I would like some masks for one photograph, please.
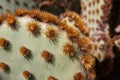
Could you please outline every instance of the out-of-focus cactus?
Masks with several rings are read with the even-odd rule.
[[[89,27],[90,31],[90,36],[96,32],[100,30],[106,32],[104,33],[109,34],[109,33],[108,29],[109,31],[108,19],[110,12],[112,4],[111,6],[111,0],[81,0],[82,14],[83,19],[86,25]]]
[[[94,59],[91,55],[92,50],[90,46],[89,45],[89,39],[84,35],[83,37],[82,33],[86,33],[88,31],[84,32],[84,28],[86,31],[86,29],[85,25],[83,28],[83,32],[80,34],[76,34],[76,33],[75,29],[71,29],[68,24],[65,23],[61,21],[55,16],[49,13],[45,12],[40,12],[37,10],[31,10],[31,11],[19,9],[12,14],[7,13],[5,14],[0,17],[0,24],[1,22],[0,29],[0,79],[3,80],[23,80],[24,78],[28,80],[87,80],[94,80],[95,76],[94,67],[93,69],[94,63]],[[81,23],[76,24],[80,26]]]
[[[95,1],[91,0],[87,1],[85,0],[81,0],[82,12],[82,18],[89,29],[89,35],[95,45],[95,50],[96,50],[94,54],[94,55],[100,62],[104,60],[106,56],[106,55],[111,57],[112,59],[114,56],[112,52],[112,48],[111,39],[109,35],[109,29],[108,18],[110,13],[111,5],[111,0],[97,0]]]
[[[110,12],[112,6],[111,4],[111,0],[81,0],[81,10],[82,8],[81,15],[83,20],[86,25],[89,29],[89,36],[93,42],[93,43],[95,46],[95,50],[93,54],[96,58],[98,60],[97,67],[97,72],[98,74],[103,76],[104,75],[108,74],[111,70],[113,65],[113,60],[114,56],[112,48],[113,46],[111,38],[110,37],[109,27],[110,29],[108,21]],[[105,65],[106,64],[108,65]]]
[[[36,8],[37,6],[36,2],[33,0],[0,0],[0,13],[3,13],[7,11],[12,12],[16,9],[20,8],[29,9]]]

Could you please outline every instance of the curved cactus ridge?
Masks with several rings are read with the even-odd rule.
[[[88,48],[88,51],[87,52],[91,54],[93,53],[94,49],[95,46],[92,44],[92,42],[88,36],[87,38],[87,36],[89,32],[89,30],[84,23],[78,14],[74,12],[68,11],[67,11],[60,16],[60,20],[68,25],[69,25],[69,26],[71,30],[75,30],[74,33],[71,34],[75,34],[78,35],[81,39],[82,40],[86,42],[83,44],[87,44],[85,45],[79,45],[82,46],[82,48],[79,48],[84,51],[85,48],[84,49],[83,46],[86,47],[87,50]],[[80,38],[78,41],[76,38],[77,37],[74,37],[74,41],[75,41],[79,43]],[[93,52],[90,52],[91,51]]]
[[[112,49],[111,39],[109,33],[109,26],[108,21],[111,8],[112,4],[111,6],[111,0],[81,0],[81,4],[82,10],[81,15],[84,22],[87,26],[89,29],[89,36],[92,40],[95,46],[95,49],[94,56],[101,62],[105,60],[106,56],[109,57],[113,58],[114,57]]]
[[[89,31],[85,24],[84,23],[81,18],[77,13],[70,11],[66,11],[66,12],[60,15],[60,19],[62,22],[67,24],[68,26],[69,24],[69,29],[70,27],[71,31],[70,30],[71,34],[74,34],[73,39],[73,41],[77,42],[79,45],[78,45],[80,50],[82,51],[86,51],[84,52],[91,54],[93,57],[94,47],[95,47],[89,37],[87,36]],[[95,76],[95,74],[94,69],[90,69],[92,70],[88,70],[89,75],[87,75],[91,78],[94,78]],[[79,38],[78,40],[76,36],[75,38],[75,35],[80,37]],[[67,31],[69,31],[68,29]],[[72,31],[73,30],[75,31]]]
[[[89,43],[89,40],[83,41],[80,36],[72,35],[70,31],[74,32],[74,28],[72,31],[70,28],[67,24],[59,20],[58,17],[46,12],[39,12],[39,10],[28,10],[18,9],[12,14],[7,13],[1,16],[0,19],[0,24],[1,22],[0,29],[0,78],[3,80],[25,80],[23,79],[30,80],[85,80],[87,79],[94,80],[95,76],[95,73],[93,68],[94,64],[94,59],[89,52],[93,52],[90,50],[88,51],[86,43]],[[76,37],[75,39],[74,41],[74,37]]]
[[[37,5],[35,1],[33,0],[0,0],[0,13],[3,13],[7,11],[8,12],[12,12],[16,9],[20,8],[29,9],[36,8]]]

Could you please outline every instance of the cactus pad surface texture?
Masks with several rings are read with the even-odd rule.
[[[94,59],[91,55],[92,50],[90,50],[87,47],[89,41],[88,37],[85,41],[82,40],[83,36],[78,35],[80,36],[72,35],[69,30],[73,31],[67,26],[70,26],[59,20],[58,17],[46,12],[39,12],[39,10],[27,10],[19,9],[12,13],[13,14],[7,13],[5,14],[0,16],[0,68],[0,80],[52,80],[94,80],[95,76],[94,68]],[[74,28],[73,30],[74,33]]]
[[[110,33],[109,30],[109,26],[108,19],[109,21],[110,11],[112,6],[111,1],[113,0],[81,0],[81,6],[82,10],[81,15],[84,22],[87,26],[89,29],[89,36],[92,40],[95,46],[95,51],[94,55],[97,59],[98,60],[101,62],[105,60],[106,56],[109,57],[114,58],[114,55],[112,49],[110,34],[108,33]]]

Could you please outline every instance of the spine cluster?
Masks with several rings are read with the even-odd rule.
[[[15,79],[19,80],[23,79],[32,80],[39,80],[37,79],[44,80],[84,80],[88,79],[92,80],[95,78],[94,65],[95,61],[93,56],[91,55],[93,51],[93,47],[94,47],[91,43],[90,39],[86,36],[88,32],[88,28],[84,25],[80,17],[75,13],[70,12],[66,12],[64,17],[67,16],[76,23],[74,25],[70,25],[58,18],[58,17],[46,12],[39,12],[39,10],[28,10],[18,9],[12,14],[8,13],[4,15],[1,15],[0,36],[0,55],[1,53],[0,60],[0,68],[3,80],[12,79],[10,80],[15,80]],[[4,72],[9,72],[8,74]],[[70,21],[69,19],[68,22]]]

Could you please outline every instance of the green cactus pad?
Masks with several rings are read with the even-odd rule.
[[[79,80],[94,79],[94,77],[88,77],[91,76],[93,71],[94,58],[88,53],[86,53],[79,48],[78,43],[74,42],[69,38],[70,34],[66,31],[68,28],[67,26],[64,31],[63,29],[62,31],[61,26],[63,24],[57,17],[49,13],[45,12],[38,12],[36,9],[35,11],[19,10],[20,12],[19,13],[23,16],[16,16],[16,12],[18,13],[17,11],[13,14],[8,15],[15,17],[13,18],[6,16],[4,20],[0,26],[0,76],[1,80],[25,80],[23,79],[32,80]],[[65,24],[64,23],[64,27],[69,25]],[[79,39],[79,36],[76,38]],[[88,72],[91,71],[91,74]]]

